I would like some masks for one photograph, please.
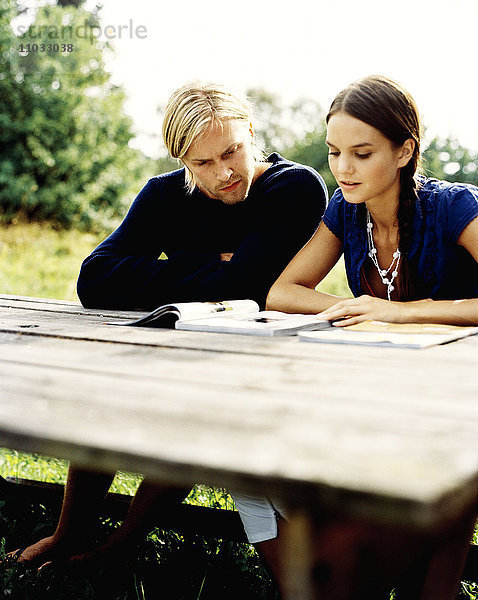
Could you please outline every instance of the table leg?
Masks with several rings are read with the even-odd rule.
[[[283,540],[281,551],[283,600],[356,600],[361,597],[369,600],[388,599],[392,588],[398,584],[396,600],[454,600],[458,594],[460,581],[476,519],[476,513],[467,514],[444,530],[430,534],[417,531],[408,531],[402,527],[357,522],[345,519],[319,517],[305,510],[291,508],[286,526],[282,530]]]
[[[282,545],[282,558],[281,556],[283,579],[282,584],[284,600],[312,600],[316,597],[312,578],[314,554],[313,549],[313,539],[314,525],[310,514],[303,510],[296,510],[289,513],[287,525],[284,529],[284,541]]]
[[[464,567],[476,521],[476,514],[471,515],[457,523],[443,536],[438,539],[435,547],[431,550],[426,559],[416,565],[399,588],[397,596],[397,600],[453,600],[458,596],[460,585],[460,580]]]
[[[389,598],[391,589],[397,581],[424,557],[429,545],[428,539],[419,534],[408,532],[394,526],[363,522],[329,516],[317,516],[302,510],[290,510],[287,525],[283,530],[281,587],[284,600],[385,600]]]

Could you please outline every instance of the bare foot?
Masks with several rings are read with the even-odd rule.
[[[72,545],[58,539],[53,536],[49,536],[25,548],[24,551],[16,550],[5,555],[18,563],[33,567],[42,565],[47,562],[54,560],[61,559],[65,560],[79,550],[78,546],[74,549]]]

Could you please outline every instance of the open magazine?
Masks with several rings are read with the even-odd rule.
[[[468,327],[437,324],[399,324],[376,321],[364,321],[364,322],[342,328],[332,327],[323,331],[299,333],[299,341],[329,343],[350,344],[389,347],[416,348],[423,348],[446,343],[478,333],[478,327]]]
[[[292,335],[301,330],[313,330],[333,327],[330,322],[318,320],[315,315],[289,314],[276,311],[260,311],[257,302],[250,300],[233,300],[217,302],[195,302],[171,304],[158,307],[150,313],[136,320],[110,322],[108,324],[149,327],[166,327],[191,331],[204,331],[269,336]]]

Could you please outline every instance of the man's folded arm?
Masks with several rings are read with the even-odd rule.
[[[161,304],[172,302],[207,301],[247,298],[256,300],[262,308],[270,287],[294,255],[308,240],[316,229],[325,208],[325,192],[317,180],[312,185],[307,175],[303,185],[279,185],[270,191],[264,206],[268,207],[257,223],[253,223],[237,248],[222,248],[215,252],[187,249],[170,250],[167,260],[158,259],[159,249],[157,240],[169,236],[165,226],[158,227],[159,215],[157,209],[149,211],[144,202],[139,205],[135,201],[122,225],[83,262],[77,288],[79,297],[84,306],[98,308],[151,309]],[[221,261],[221,252],[232,252],[234,256],[228,261]],[[173,239],[169,243],[177,248]],[[181,231],[173,225],[172,230]]]
[[[289,195],[285,194],[283,189],[272,190],[268,204],[272,207],[269,215],[261,220],[242,241],[230,260],[221,262],[218,269],[203,268],[193,273],[182,281],[181,297],[189,301],[198,300],[221,300],[247,298],[255,300],[263,309],[269,289],[291,259],[310,238],[318,226],[326,205],[326,193],[324,188],[317,180],[315,185],[310,185],[310,179],[306,177],[303,185],[290,186]]]
[[[183,300],[181,297],[184,281],[201,271],[219,269],[219,255],[212,253],[195,253],[182,251],[171,255],[169,259],[158,259],[154,257],[128,256],[120,256],[102,251],[98,251],[89,256],[82,264],[77,286],[78,295],[84,307],[97,308],[126,309],[152,309],[161,304]]]
[[[207,266],[212,269],[220,267],[219,253],[197,251],[189,252],[178,249],[170,252],[168,258],[163,260],[160,256],[166,247],[174,248],[178,245],[170,239],[174,237],[172,230],[180,231],[176,224],[179,214],[172,212],[171,203],[167,202],[169,191],[163,181],[153,178],[145,185],[136,198],[120,226],[91,253],[83,262],[78,279],[77,290],[80,300],[85,307],[95,308],[128,309],[151,309],[165,302],[175,301],[182,281]]]

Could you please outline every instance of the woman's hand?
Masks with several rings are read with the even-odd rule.
[[[407,322],[407,308],[406,303],[390,301],[365,295],[356,298],[340,301],[317,315],[322,319],[331,320],[341,319],[333,325],[341,327],[351,325],[368,320],[377,320],[396,323]]]

